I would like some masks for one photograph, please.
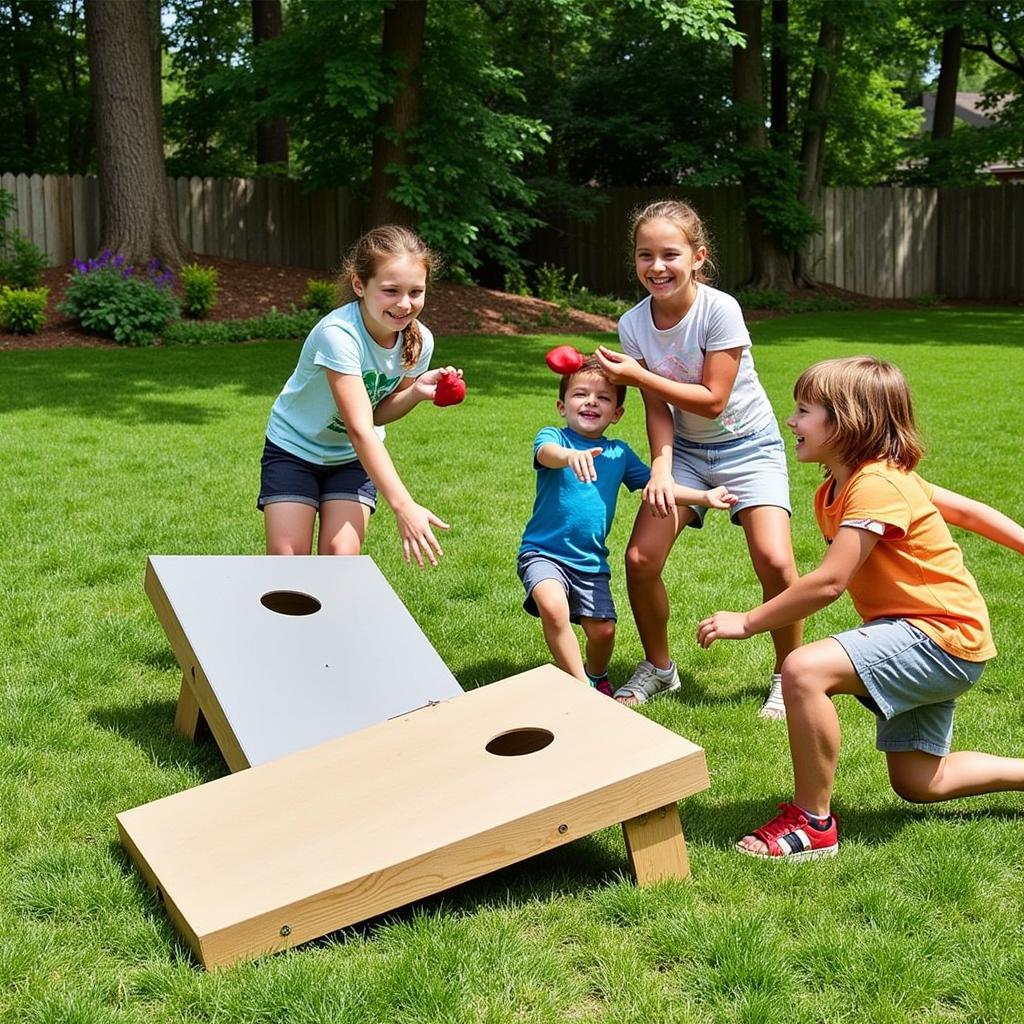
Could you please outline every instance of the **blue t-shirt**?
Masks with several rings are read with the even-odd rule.
[[[433,336],[423,324],[419,325],[423,340],[422,351],[415,367],[402,368],[402,336],[391,349],[380,346],[367,331],[360,314],[358,300],[329,312],[311,331],[304,342],[295,370],[271,408],[266,437],[276,445],[307,461],[320,465],[332,465],[353,461],[358,457],[352,445],[330,388],[325,369],[362,377],[373,408],[397,388],[403,377],[417,377],[428,369],[433,350]],[[381,425],[374,428],[382,441],[386,433]]]
[[[539,552],[580,571],[590,573],[610,573],[605,540],[613,522],[619,488],[624,484],[631,492],[644,487],[649,480],[650,470],[625,442],[604,437],[597,439],[586,438],[568,428],[546,427],[540,430],[534,442],[534,467],[537,472],[537,491],[532,516],[524,531],[520,552]],[[581,482],[570,468],[552,469],[537,463],[536,454],[542,445],[550,443],[578,450],[602,448],[601,454],[594,459],[597,482]]]

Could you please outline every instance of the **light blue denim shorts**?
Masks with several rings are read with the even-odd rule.
[[[903,618],[885,618],[864,623],[858,628],[834,635],[849,656],[858,675],[872,698],[857,698],[876,715],[876,748],[882,751],[920,750],[938,756],[945,756],[950,750],[956,698],[972,686],[982,674],[985,663],[963,660],[948,653],[923,632]]]
[[[784,443],[777,424],[774,420],[765,427],[745,436],[711,444],[693,442],[676,435],[673,446],[673,478],[677,484],[701,490],[724,485],[739,499],[729,512],[732,522],[739,525],[738,515],[743,509],[760,506],[778,506],[791,515],[788,474]],[[700,529],[708,509],[702,506],[691,506],[697,517],[691,526]]]
[[[578,623],[581,618],[605,619],[615,621],[617,617],[614,602],[610,588],[610,575],[606,573],[589,573],[578,570],[539,552],[529,551],[520,554],[517,563],[517,572],[525,587],[526,597],[522,605],[529,614],[539,618],[539,612],[532,596],[533,589],[544,579],[554,579],[561,583],[567,595],[571,622]]]

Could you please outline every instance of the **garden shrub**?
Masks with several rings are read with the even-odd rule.
[[[339,305],[337,287],[333,281],[311,279],[306,281],[306,290],[303,301],[303,307],[317,312],[323,316]]]
[[[528,285],[525,273],[521,266],[517,265],[505,271],[504,278],[504,291],[507,293],[528,298],[532,294]]]
[[[219,273],[215,268],[194,263],[183,267],[179,275],[182,291],[182,308],[185,315],[197,319],[204,319],[214,306],[219,289]]]
[[[4,285],[0,290],[0,329],[21,334],[34,334],[42,327],[45,320],[49,289],[44,287],[30,289],[26,288],[13,289]]]
[[[253,340],[298,340],[304,338],[320,318],[320,313],[315,310],[293,310],[283,313],[273,309],[266,314],[255,318],[209,322],[179,321],[166,325],[162,335],[164,343],[168,345],[202,345],[236,343]]]
[[[140,274],[121,257],[106,250],[99,256],[84,263],[78,260],[73,261],[75,272],[71,275],[61,311],[78,320],[82,327],[112,338],[120,344],[138,345],[151,343],[159,334],[164,325],[179,316],[180,307],[171,290],[173,277],[169,271],[163,271],[155,259],[150,262],[144,273]]]
[[[18,232],[4,226],[2,222],[13,213],[16,205],[15,196],[0,188],[0,284],[6,284],[15,289],[33,289],[38,285],[41,273],[48,265],[48,258],[40,249]]]
[[[538,297],[544,300],[557,303],[566,301],[569,295],[574,291],[577,278],[575,274],[567,280],[565,270],[561,267],[544,264],[535,269],[534,273],[535,281],[535,292]]]

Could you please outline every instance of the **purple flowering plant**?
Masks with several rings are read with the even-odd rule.
[[[154,257],[141,272],[121,255],[106,248],[97,256],[84,261],[75,259],[61,311],[77,319],[83,327],[112,338],[120,344],[139,345],[152,343],[166,324],[180,317],[180,306],[173,293],[174,275],[163,268]]]

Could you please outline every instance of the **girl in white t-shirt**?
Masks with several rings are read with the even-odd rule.
[[[452,367],[428,370],[433,348],[432,334],[416,320],[423,307],[428,277],[438,259],[413,232],[401,226],[387,225],[372,229],[356,242],[345,261],[343,277],[356,299],[325,316],[308,335],[294,371],[271,409],[261,467],[261,488],[257,506],[264,512],[268,554],[310,554],[317,516],[319,515],[318,554],[359,555],[378,490],[393,510],[406,561],[436,564],[443,551],[433,529],[449,528],[431,510],[415,502],[399,476],[384,445],[384,425],[401,418],[424,399],[452,405],[460,396],[438,397],[438,387],[462,391],[462,372]]]
[[[672,497],[674,483],[702,490],[724,484],[739,499],[729,512],[733,522],[743,528],[750,556],[766,601],[798,579],[790,536],[790,505],[785,450],[774,412],[754,369],[750,338],[736,299],[706,284],[711,265],[706,229],[696,211],[681,201],[652,202],[634,216],[631,231],[637,277],[649,295],[620,318],[618,330],[624,354],[602,347],[596,352],[610,380],[639,387],[643,395],[653,471],[626,551],[627,591],[645,655],[633,675],[614,695],[624,703],[637,704],[679,687],[679,677],[668,647],[669,602],[661,573],[672,546],[685,525],[701,528],[706,509],[674,505]],[[768,698],[760,711],[764,718],[785,718],[780,671],[784,658],[802,642],[802,622],[773,630],[775,661]]]

